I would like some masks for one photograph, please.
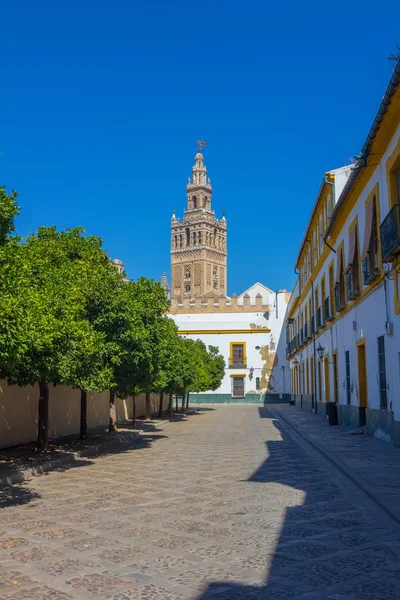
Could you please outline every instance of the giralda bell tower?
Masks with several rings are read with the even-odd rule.
[[[226,296],[227,284],[227,229],[225,215],[219,221],[211,208],[212,190],[210,180],[207,176],[207,171],[201,149],[207,144],[201,139],[198,143],[198,151],[195,157],[195,163],[192,169],[192,176],[189,180],[186,188],[187,198],[187,208],[184,212],[182,221],[173,214],[171,224],[171,293],[173,298],[193,298],[213,292],[219,296]]]

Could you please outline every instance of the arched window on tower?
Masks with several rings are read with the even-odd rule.
[[[188,228],[186,228],[186,246],[190,246],[190,229]]]
[[[207,196],[204,196],[203,201],[203,207],[207,207]]]
[[[193,207],[195,210],[197,207],[197,197],[195,195],[192,197],[192,201]]]

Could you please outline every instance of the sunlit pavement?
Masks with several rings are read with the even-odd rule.
[[[169,424],[164,430],[146,434],[144,440],[128,451],[116,450],[105,456],[72,464],[70,469],[34,478],[26,485],[10,489],[0,512],[0,599],[32,600],[105,599],[114,600],[245,599],[256,598],[280,600],[295,598],[344,600],[400,598],[400,543],[397,529],[374,504],[303,442],[288,425],[275,419],[267,409],[254,406],[227,406],[190,416],[187,421]]]

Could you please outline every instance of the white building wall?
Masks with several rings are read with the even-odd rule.
[[[348,301],[349,310],[342,315],[336,315],[336,321],[319,331],[316,340],[316,345],[321,345],[329,355],[329,361],[332,363],[332,352],[337,349],[338,363],[338,391],[340,404],[347,405],[345,353],[348,349],[350,354],[351,402],[352,406],[359,406],[357,344],[364,337],[366,341],[368,407],[372,409],[380,409],[378,358],[378,337],[384,335],[385,348],[388,410],[393,412],[393,419],[400,421],[400,397],[398,393],[400,382],[400,316],[394,314],[394,281],[387,278],[376,286],[363,298],[357,299],[354,306]],[[400,124],[378,166],[362,193],[343,226],[335,244],[335,251],[343,241],[344,247],[344,267],[348,264],[349,237],[348,230],[355,217],[358,217],[359,251],[361,253],[364,241],[365,219],[365,202],[377,184],[381,223],[389,211],[388,183],[386,176],[386,162],[391,155],[400,138]],[[326,294],[329,294],[329,265],[334,258],[334,274],[336,274],[336,255],[331,251],[314,284],[321,291],[321,277],[325,274]],[[292,369],[294,358],[298,359],[302,369],[306,359],[313,355],[313,343],[301,348],[291,362]],[[324,372],[322,367],[322,390],[318,390],[318,401],[326,401]],[[330,398],[333,399],[334,382],[332,364],[329,365],[330,373]],[[295,317],[303,310],[311,294],[311,289],[302,303],[296,310]],[[393,324],[393,333],[388,335],[387,322]],[[376,436],[385,439],[385,433],[377,431]],[[369,286],[364,286],[361,279],[362,290]]]
[[[254,289],[249,291],[251,305],[255,302],[255,296],[263,292],[263,302],[268,296],[270,304],[269,312],[189,313],[169,315],[176,323],[180,331],[197,332],[185,334],[188,338],[202,340],[207,346],[212,345],[218,347],[226,362],[225,374],[220,388],[214,392],[208,393],[221,394],[231,394],[232,375],[245,373],[245,393],[277,393],[290,392],[289,371],[286,356],[285,344],[282,344],[281,333],[287,307],[286,299],[288,294],[262,290],[253,285]],[[229,368],[230,346],[231,342],[246,343],[247,368]],[[260,377],[261,389],[256,391],[256,377]],[[267,376],[267,385],[262,385],[262,380]],[[249,378],[251,367],[253,371],[253,378]],[[277,365],[285,367],[285,369],[277,369]]]

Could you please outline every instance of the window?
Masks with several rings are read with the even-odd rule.
[[[345,354],[346,374],[346,386],[347,404],[350,405],[351,403],[351,397],[350,376],[350,355],[349,351],[346,351]]]
[[[326,304],[326,299],[325,280],[325,276],[324,274],[321,280],[321,304],[322,312],[321,325],[325,324],[326,318],[326,308],[325,310]],[[328,314],[328,319],[329,317],[329,312]]]
[[[362,262],[363,277],[363,281],[365,285],[369,284],[378,276],[380,271],[379,266],[378,243],[378,230],[377,219],[376,198],[375,195],[366,207],[366,219],[364,245],[361,258]]]
[[[187,227],[185,231],[186,235],[186,246],[190,246],[190,229],[188,228]]]
[[[348,300],[352,300],[358,296],[360,292],[359,275],[358,241],[358,232],[357,225],[355,225],[349,235],[349,244],[348,265],[346,271],[346,276],[347,294]]]
[[[192,197],[193,205],[193,209],[196,209],[197,207],[197,197],[195,196]]]
[[[245,397],[245,376],[235,376],[231,378],[232,380],[232,397],[241,398]]]
[[[380,403],[380,409],[387,409],[387,387],[386,372],[385,349],[384,336],[380,336],[378,339],[378,354],[379,376],[379,381]]]
[[[190,293],[190,285],[186,285],[185,288],[185,293]]]
[[[256,377],[256,390],[259,391],[260,389],[260,377]]]
[[[230,355],[229,366],[232,368],[238,368],[238,367],[242,368],[246,366],[245,345],[245,342],[240,343],[230,343]]]
[[[203,201],[203,207],[206,207],[207,203],[207,196],[204,196]]]
[[[337,269],[336,273],[335,296],[335,303],[336,311],[339,312],[345,308],[345,287],[344,278],[343,255],[343,246],[341,245],[338,250],[337,255]]]

